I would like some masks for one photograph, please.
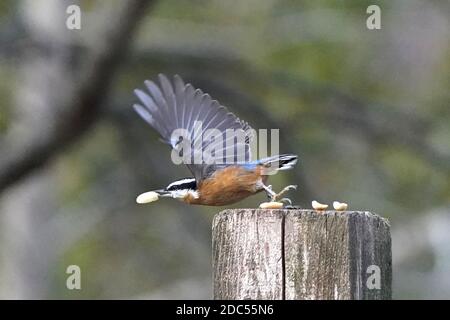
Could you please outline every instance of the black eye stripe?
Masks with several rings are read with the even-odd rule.
[[[178,184],[178,182],[175,182],[169,185],[166,189],[168,191],[183,190],[187,189],[196,190],[196,186],[197,187],[195,179],[191,179],[193,180],[188,180],[185,182],[182,180],[180,180]]]

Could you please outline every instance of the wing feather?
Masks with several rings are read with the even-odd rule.
[[[195,164],[185,163],[193,174],[197,181],[200,181],[216,170],[216,163],[224,163],[229,166],[239,161],[235,151],[241,148],[245,151],[245,160],[250,161],[250,145],[252,129],[247,122],[241,120],[223,106],[216,100],[212,99],[210,95],[195,88],[190,84],[185,84],[180,76],[174,75],[172,83],[165,75],[161,74],[158,77],[160,85],[148,79],[144,82],[147,92],[137,89],[134,92],[143,105],[134,103],[133,107],[137,113],[161,135],[164,141],[174,148],[178,148],[177,141],[171,141],[173,131],[177,129],[185,129],[188,133],[189,142],[195,150],[200,149],[203,153],[206,149],[219,151],[213,157],[213,163],[206,163],[204,158],[202,163]],[[226,133],[227,129],[242,130],[245,134],[245,141],[236,141],[234,136],[229,137]],[[218,129],[223,139],[213,139],[213,132],[207,133],[208,129]],[[201,128],[195,126],[195,121],[201,121]]]

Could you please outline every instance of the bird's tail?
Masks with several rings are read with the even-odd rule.
[[[288,154],[284,154],[282,155],[278,155],[261,159],[258,162],[259,165],[262,165],[263,169],[263,175],[271,175],[276,173],[281,170],[288,170],[292,168],[297,163],[298,159],[298,155]]]

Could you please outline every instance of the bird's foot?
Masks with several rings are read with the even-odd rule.
[[[277,202],[279,198],[287,192],[291,190],[295,190],[297,189],[297,185],[288,185],[279,192],[280,193],[275,193],[271,194],[271,201],[276,202]],[[285,201],[290,202],[288,203],[292,204],[292,202],[290,199],[286,198],[282,198],[280,201],[282,202]]]
[[[290,206],[292,205],[292,201],[288,198],[283,198],[278,201],[284,203],[285,203],[289,205]]]
[[[269,201],[272,201],[276,195],[276,194],[272,189],[272,185],[267,185],[269,186],[263,186],[263,187],[265,190]]]
[[[302,208],[301,206],[293,205],[288,205],[283,208],[285,209],[294,210],[298,209],[302,209]]]

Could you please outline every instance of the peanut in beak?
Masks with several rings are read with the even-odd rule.
[[[159,195],[157,192],[151,191],[150,192],[146,192],[141,194],[136,198],[136,202],[139,204],[143,204],[153,202],[158,200],[159,199]]]

